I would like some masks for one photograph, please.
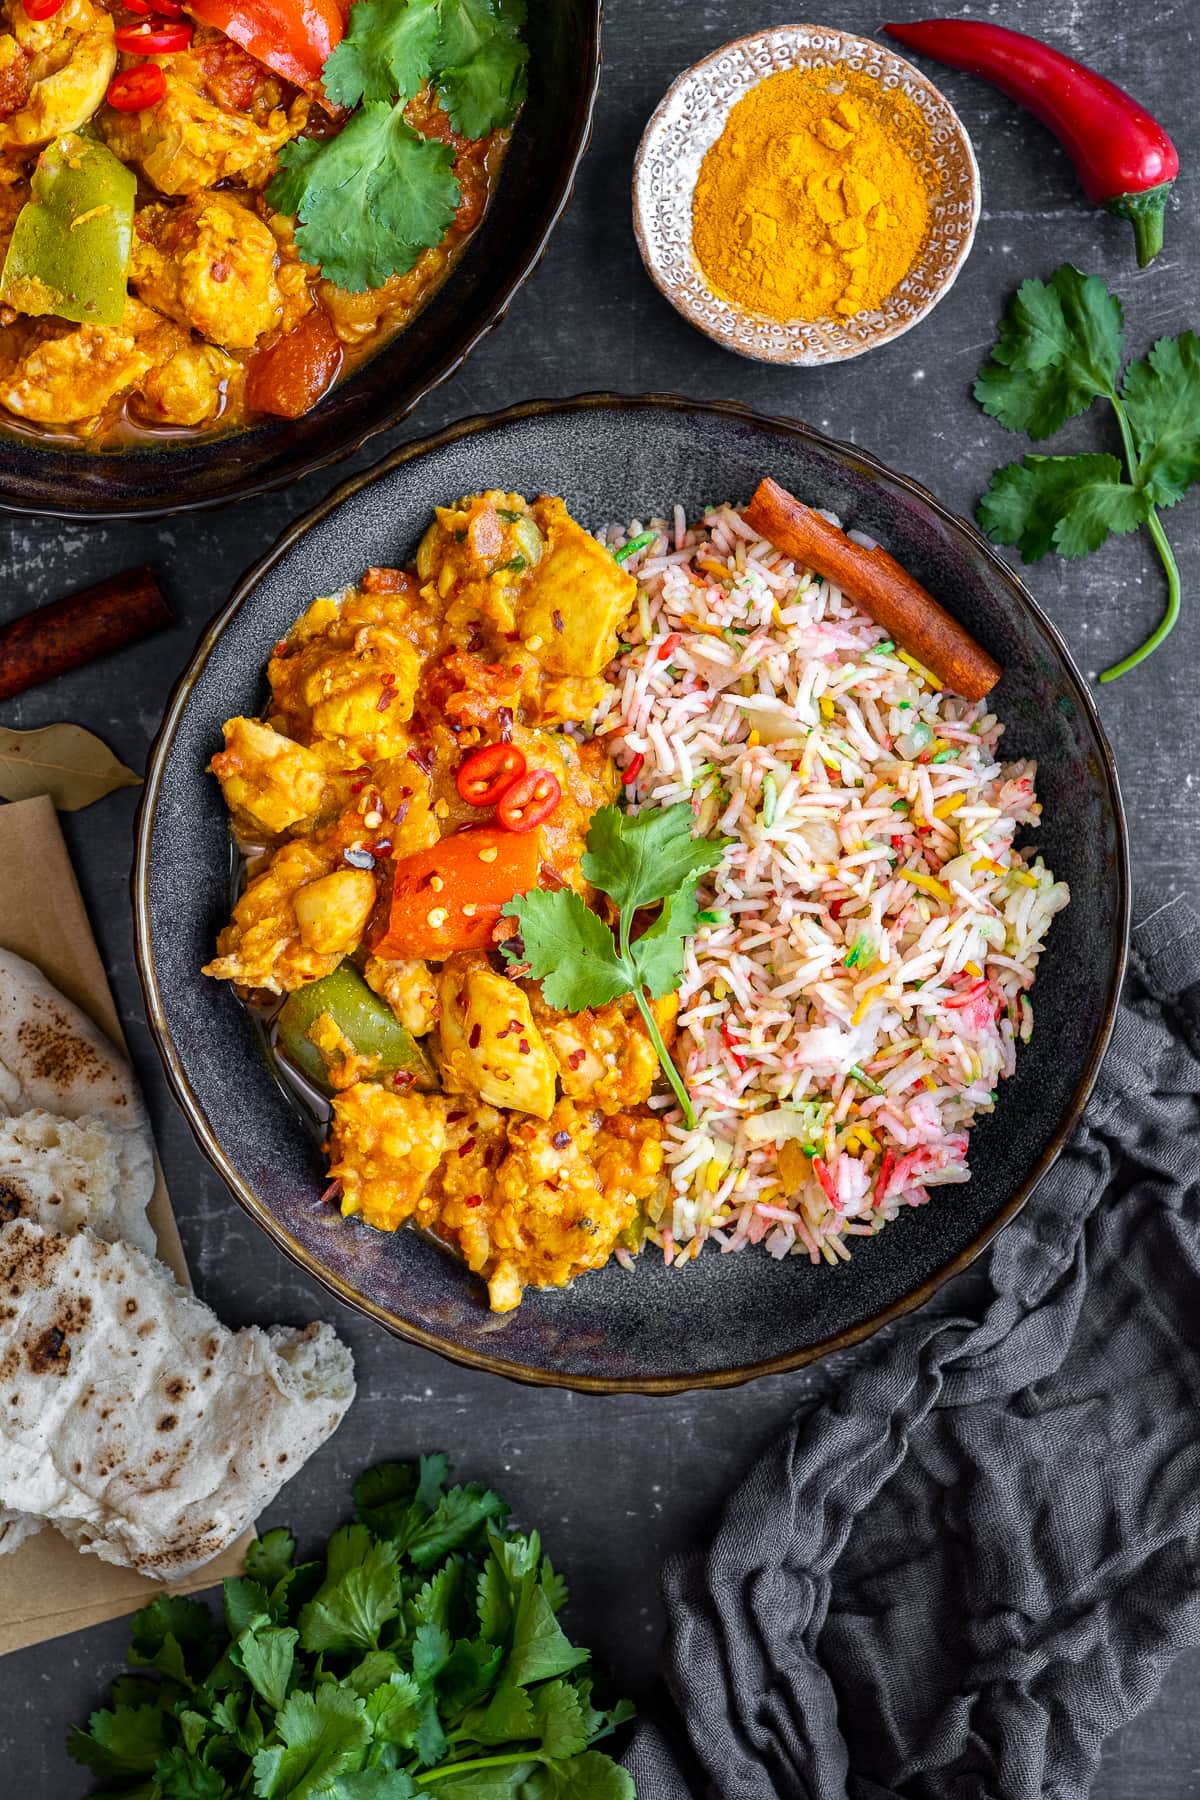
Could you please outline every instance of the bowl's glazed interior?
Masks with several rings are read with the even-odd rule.
[[[1021,1203],[1078,1116],[1106,1041],[1124,959],[1129,887],[1125,836],[1111,755],[1086,692],[1055,633],[985,541],[906,479],[802,427],[696,402],[600,398],[516,409],[493,420],[470,421],[393,457],[298,525],[247,580],[205,640],[172,703],[147,781],[135,882],[139,956],[152,1022],[177,1091],[208,1150],[244,1204],[279,1243],[343,1297],[404,1334],[457,1357],[531,1379],[584,1387],[662,1389],[726,1381],[797,1364],[868,1331],[969,1259]],[[668,1271],[654,1252],[641,1257],[632,1275],[612,1264],[563,1291],[530,1291],[517,1313],[490,1316],[482,1286],[458,1263],[409,1231],[382,1236],[321,1205],[323,1162],[271,1075],[249,1016],[226,988],[199,975],[228,909],[230,854],[227,820],[216,783],[204,773],[227,715],[260,707],[267,653],[311,597],[340,589],[371,563],[396,563],[410,557],[434,504],[486,487],[559,494],[586,525],[748,496],[764,473],[880,541],[965,622],[1006,669],[994,705],[1006,723],[1005,754],[1037,757],[1044,821],[1037,838],[1051,867],[1072,886],[1072,905],[1054,921],[1033,995],[1037,1027],[993,1113],[972,1134],[970,1184],[938,1191],[930,1205],[906,1213],[837,1268],[708,1250],[686,1271]]]
[[[531,52],[528,94],[487,217],[449,278],[413,323],[336,387],[316,408],[296,421],[270,421],[247,430],[195,439],[164,436],[158,445],[92,452],[0,426],[0,508],[65,515],[109,516],[204,507],[283,485],[354,450],[364,439],[402,419],[429,390],[453,372],[483,333],[498,320],[537,259],[564,204],[588,136],[598,76],[601,0],[557,0],[529,8],[525,33]]]

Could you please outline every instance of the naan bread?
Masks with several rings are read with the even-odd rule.
[[[0,1229],[0,1551],[34,1517],[52,1524],[81,1549],[158,1579],[173,1580],[196,1570],[230,1544],[338,1425],[354,1394],[352,1355],[327,1325],[229,1331],[200,1300],[182,1290],[163,1266],[124,1243],[106,1243],[88,1229],[66,1237],[19,1219]]]
[[[153,1162],[140,1134],[115,1129],[100,1118],[63,1119],[42,1110],[0,1120],[0,1224],[22,1217],[60,1234],[88,1227],[106,1241],[125,1240],[149,1255],[155,1254],[155,1237],[145,1210],[153,1180]],[[138,1151],[145,1160],[138,1179],[129,1181],[129,1162]]]
[[[153,1141],[133,1072],[118,1051],[83,1012],[58,991],[35,966],[12,953],[0,949],[0,1115],[18,1115],[38,1110],[73,1120],[88,1116],[102,1119],[117,1135],[114,1140],[120,1173],[127,1189],[127,1207],[144,1211],[154,1187]]]

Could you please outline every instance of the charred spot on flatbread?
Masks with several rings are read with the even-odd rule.
[[[27,1196],[10,1179],[0,1178],[0,1225],[10,1223],[23,1215],[27,1202]]]
[[[57,1326],[52,1326],[43,1331],[27,1349],[27,1358],[30,1370],[36,1374],[66,1375],[70,1361],[70,1345],[66,1333]]]

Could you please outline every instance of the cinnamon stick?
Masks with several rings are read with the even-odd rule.
[[[113,652],[175,622],[150,565],[131,568],[0,626],[0,701]]]
[[[768,477],[761,481],[744,516],[753,529],[792,559],[832,582],[947,687],[971,701],[982,699],[999,681],[1003,669],[943,607],[892,557],[880,547],[868,550]]]

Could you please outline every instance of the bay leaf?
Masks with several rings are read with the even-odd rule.
[[[119,788],[140,785],[142,778],[116,758],[99,737],[76,724],[60,722],[38,729],[24,731],[0,727],[0,800],[19,801],[47,794],[59,811],[78,811]]]

